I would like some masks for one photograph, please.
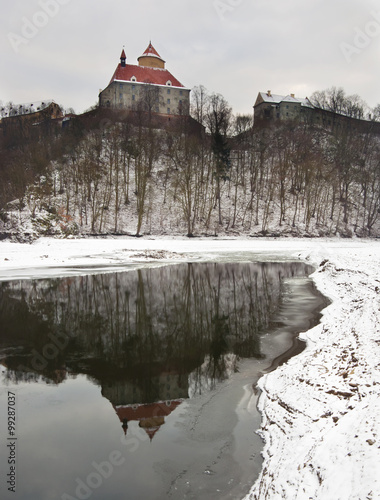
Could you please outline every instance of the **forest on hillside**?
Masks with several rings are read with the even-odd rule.
[[[281,121],[269,127],[253,126],[251,116],[234,116],[228,103],[218,94],[209,94],[201,87],[193,91],[192,119],[182,116],[159,127],[152,114],[142,109],[132,114],[96,109],[71,121],[71,125],[63,129],[48,123],[26,130],[21,127],[2,127],[0,157],[2,183],[0,189],[0,232],[7,236],[37,235],[127,234],[131,235],[166,234],[194,236],[207,235],[274,235],[285,234],[301,236],[380,236],[380,139],[369,127],[360,129],[347,123],[338,127],[317,127],[301,122]]]

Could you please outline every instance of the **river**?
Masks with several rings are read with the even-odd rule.
[[[297,334],[314,326],[326,302],[308,277],[313,268],[299,262],[245,262],[187,263],[119,272],[46,279],[14,280],[0,283],[0,410],[6,415],[7,394],[15,394],[15,441],[17,498],[21,500],[84,499],[219,499],[240,498],[248,492],[260,470],[262,443],[256,432],[260,424],[260,415],[256,408],[258,393],[255,385],[261,375],[302,350],[304,346],[297,338]],[[0,457],[3,472],[9,469],[6,420],[2,417]]]

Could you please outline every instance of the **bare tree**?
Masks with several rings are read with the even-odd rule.
[[[152,114],[153,112],[157,112],[159,108],[160,104],[160,91],[159,87],[148,82],[147,82],[140,88],[140,95],[139,100],[137,104],[137,110],[140,112],[144,112],[148,114],[148,120],[151,120]]]
[[[314,92],[311,97],[311,102],[318,108],[335,113],[344,115],[352,118],[363,119],[368,111],[368,105],[356,94],[349,96],[346,95],[342,87],[336,88],[337,87],[332,87],[326,90]]]
[[[167,138],[167,154],[174,169],[173,178],[173,183],[175,194],[175,198],[178,198],[183,215],[187,228],[187,236],[193,236],[195,225],[199,217],[200,205],[200,196],[202,188],[201,180],[203,163],[202,160],[202,137],[193,133],[190,129],[188,120],[185,118],[179,122],[180,126],[175,130],[171,130]]]
[[[191,96],[191,104],[190,108],[191,116],[202,125],[205,125],[207,109],[209,97],[208,91],[204,86],[200,85],[192,89]]]
[[[158,136],[159,133],[151,127],[145,127],[139,126],[135,139],[135,152],[136,156],[134,161],[135,173],[135,191],[137,207],[137,221],[136,236],[140,236],[140,232],[142,227],[144,215],[146,215],[147,207],[147,201],[149,189],[149,183],[152,173],[153,166],[158,158],[160,150],[160,140]]]
[[[218,223],[222,225],[221,196],[221,181],[225,182],[228,178],[228,174],[230,167],[230,147],[227,138],[232,122],[232,109],[224,98],[219,94],[212,94],[209,98],[206,115],[206,124],[211,136],[211,145],[213,153],[215,170],[214,172],[217,188],[216,196],[218,205]]]

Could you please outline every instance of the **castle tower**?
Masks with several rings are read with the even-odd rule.
[[[139,66],[165,69],[165,62],[154,48],[150,41],[146,50],[138,59]]]

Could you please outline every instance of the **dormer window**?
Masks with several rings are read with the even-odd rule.
[[[138,81],[137,80],[135,76],[132,76],[130,80],[130,81],[134,82]]]
[[[167,86],[172,86],[172,83],[169,79],[166,83]]]

